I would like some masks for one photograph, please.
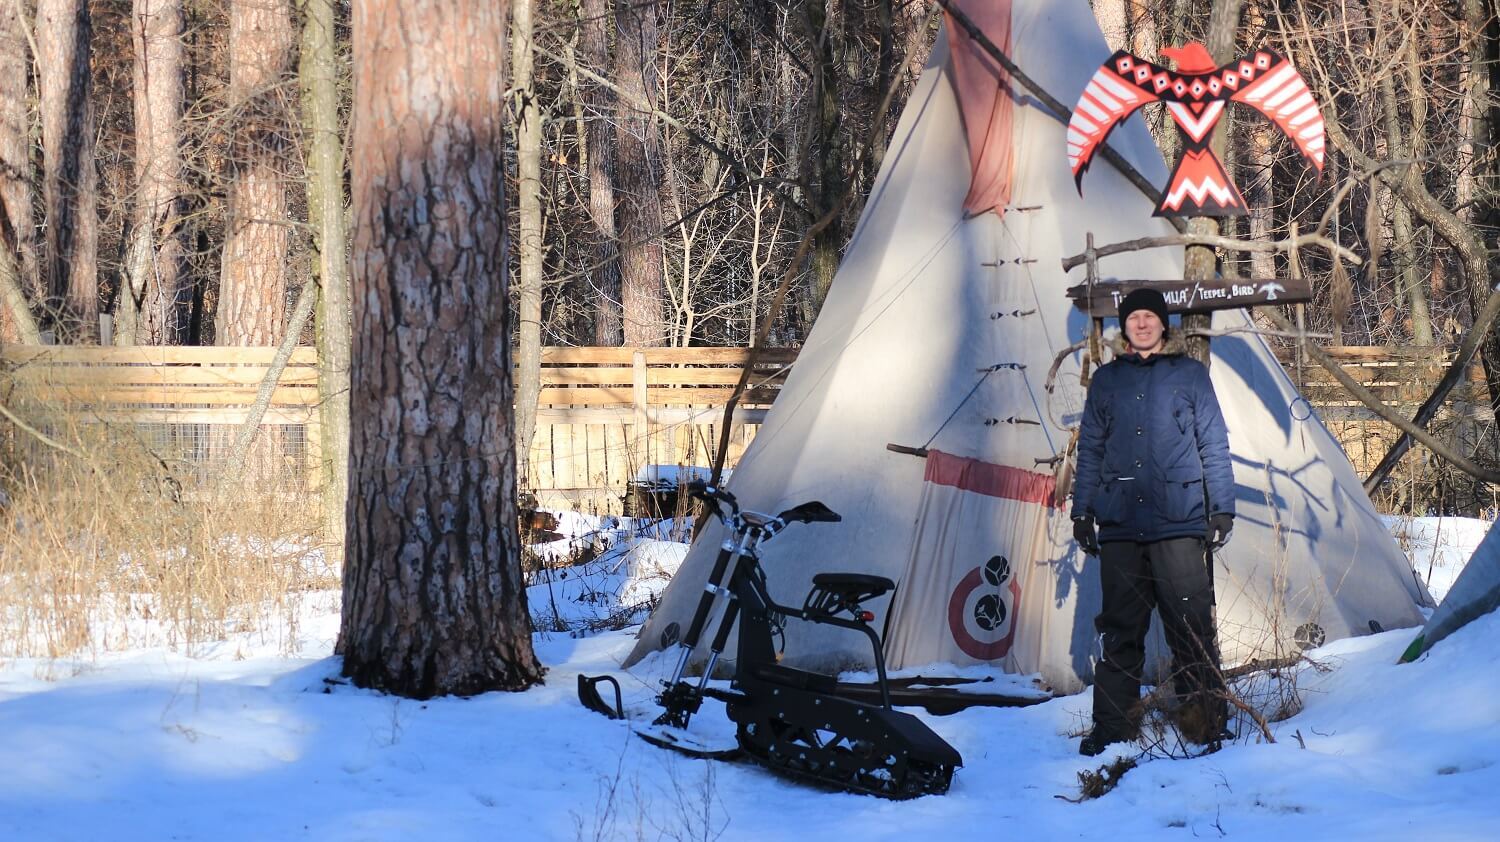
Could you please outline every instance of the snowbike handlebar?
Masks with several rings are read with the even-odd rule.
[[[769,535],[773,535],[790,523],[841,522],[841,516],[819,501],[810,501],[788,509],[774,516],[750,511],[742,511],[735,497],[725,489],[702,482],[693,482],[688,485],[689,494],[708,503],[715,517],[737,533],[747,526],[761,528]],[[730,514],[726,516],[720,504],[729,506]]]

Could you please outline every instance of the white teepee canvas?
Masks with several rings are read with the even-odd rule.
[[[990,663],[1014,672],[1042,674],[1057,690],[1075,691],[1090,679],[1096,649],[1093,619],[1099,608],[1097,561],[1077,551],[1065,507],[1054,504],[1054,458],[1065,451],[1083,403],[1079,354],[1068,355],[1049,393],[1047,376],[1056,356],[1086,335],[1089,320],[1063,296],[1083,273],[1064,274],[1060,259],[1083,250],[1087,231],[1101,244],[1170,232],[1149,201],[1104,161],[1096,162],[1079,197],[1066,164],[1065,123],[1020,88],[1000,88],[994,121],[961,118],[948,38],[943,36],[908,102],[830,294],[783,390],[728,486],[744,507],[767,512],[818,499],[844,516],[840,524],[794,525],[763,548],[772,596],[798,606],[818,571],[857,571],[887,576],[898,584],[894,595],[872,602],[891,666]],[[1376,514],[1342,451],[1298,394],[1262,340],[1250,332],[1213,339],[1212,377],[1229,426],[1239,513],[1232,541],[1215,564],[1222,646],[1226,663],[1295,650],[1299,643],[1419,624],[1426,594]],[[1109,51],[1086,4],[1016,0],[971,5],[1022,70],[1063,101],[1073,102]],[[705,529],[644,629],[630,662],[666,644],[688,624],[722,536],[717,523]],[[788,622],[784,641],[788,663],[826,669],[870,662],[864,638],[834,627]],[[1159,249],[1104,259],[1104,277],[1163,280],[1182,277],[1180,252]],[[999,172],[1002,212],[965,213],[972,137],[986,144],[988,181]],[[1139,118],[1115,131],[1109,142],[1159,185],[1167,169]],[[1249,325],[1237,310],[1216,316],[1218,329]],[[927,449],[926,458],[887,450],[887,444]]]
[[[1500,531],[1493,524],[1440,604],[1400,659],[1404,662],[1413,661],[1441,640],[1476,619],[1500,608]]]

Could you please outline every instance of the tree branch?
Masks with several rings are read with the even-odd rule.
[[[1362,263],[1362,259],[1355,253],[1324,236],[1315,233],[1296,236],[1274,241],[1247,241],[1215,234],[1184,233],[1183,234],[1141,238],[1096,247],[1095,254],[1099,257],[1160,247],[1196,245],[1216,247],[1231,251],[1264,253],[1269,252],[1287,252],[1307,246],[1319,246],[1356,265]],[[1086,262],[1086,252],[1063,258],[1062,265],[1064,271],[1070,271]]]
[[[1436,455],[1446,460],[1462,471],[1484,482],[1500,483],[1500,472],[1490,470],[1473,462],[1457,452],[1415,423],[1407,419],[1385,404],[1351,376],[1319,347],[1309,342],[1306,335],[1296,337],[1296,344],[1313,360],[1326,370],[1353,396],[1378,416],[1426,446]],[[1289,333],[1296,333],[1295,329],[1279,311],[1269,308],[1258,308],[1279,330]]]
[[[1414,166],[1394,167],[1379,163],[1356,145],[1345,133],[1333,106],[1335,102],[1324,80],[1318,79],[1324,107],[1325,131],[1330,143],[1354,165],[1373,172],[1415,212],[1458,252],[1471,283],[1490,277],[1487,251],[1483,238],[1435,198],[1414,174]],[[1439,383],[1411,420],[1395,425],[1404,431],[1364,482],[1366,492],[1373,492],[1385,480],[1415,439],[1472,476],[1488,482],[1496,482],[1500,475],[1465,460],[1460,464],[1446,448],[1441,452],[1426,438],[1418,435],[1433,418],[1451,390],[1462,380],[1484,340],[1500,315],[1500,286],[1495,286],[1464,337],[1457,354]]]
[[[683,132],[695,143],[716,155],[728,166],[748,180],[766,182],[772,181],[757,173],[729,152],[673,116],[649,103],[635,98],[607,78],[574,61],[578,73],[612,92],[623,102],[635,110],[649,115]],[[810,210],[798,202],[792,196],[773,186],[772,188],[783,201],[805,214]],[[562,63],[564,59],[533,41],[533,50]],[[792,180],[778,179],[774,182],[782,184],[795,184]]]

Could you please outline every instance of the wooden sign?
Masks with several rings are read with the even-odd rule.
[[[1160,290],[1167,302],[1170,313],[1199,313],[1217,310],[1305,302],[1312,300],[1311,282],[1306,279],[1249,279],[1237,278],[1197,281],[1108,281],[1094,284],[1091,297],[1085,284],[1067,289],[1067,296],[1096,319],[1117,316],[1119,302],[1129,292],[1142,287],[1150,287]]]

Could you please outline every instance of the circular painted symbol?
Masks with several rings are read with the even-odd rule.
[[[1320,646],[1325,642],[1326,634],[1323,628],[1318,624],[1309,622],[1298,626],[1294,633],[1294,640],[1300,649],[1305,650]]]
[[[996,587],[1006,581],[1010,574],[1008,561],[1005,557],[997,555],[991,558],[985,565],[983,569],[983,576],[986,583]]]
[[[986,631],[993,631],[999,628],[1004,622],[1007,613],[1005,605],[998,594],[991,593],[983,596],[976,602],[974,610],[974,620],[979,627]]]
[[[950,596],[948,607],[949,628],[955,643],[962,652],[977,660],[990,661],[1004,657],[1009,652],[1015,636],[1014,612],[1019,596],[1019,586],[1005,557],[997,555],[969,571],[959,582]]]
[[[660,637],[660,644],[661,648],[668,648],[677,643],[680,633],[680,625],[676,622],[671,622],[662,631]]]

